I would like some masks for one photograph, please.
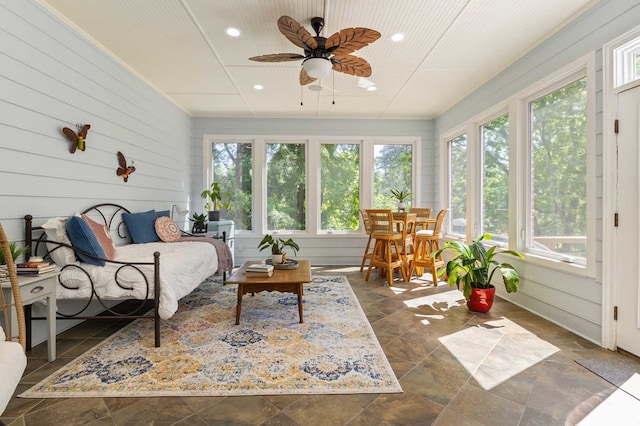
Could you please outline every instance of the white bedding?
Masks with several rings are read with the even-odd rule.
[[[209,242],[184,242],[133,244],[117,247],[115,260],[125,262],[153,262],[153,252],[160,251],[160,283],[161,287],[159,311],[160,318],[169,319],[177,310],[178,300],[188,294],[218,269],[218,260],[215,247]],[[100,298],[114,300],[131,298],[144,299],[146,295],[146,283],[139,272],[130,267],[123,268],[118,275],[119,281],[122,285],[134,288],[130,290],[120,288],[114,280],[115,272],[123,265],[108,263],[103,267],[81,263],[82,268],[89,273]],[[61,274],[61,282],[70,287],[79,288],[78,290],[68,290],[61,285],[57,285],[57,299],[88,299],[91,295],[91,285],[86,273],[72,266],[68,266]],[[140,267],[147,277],[150,288],[148,298],[153,298],[153,265]]]

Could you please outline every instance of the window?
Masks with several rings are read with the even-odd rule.
[[[266,169],[267,213],[267,230],[306,230],[306,143],[292,143],[266,143]]]
[[[448,188],[449,208],[450,212],[449,219],[449,233],[458,236],[466,236],[467,181],[467,135],[463,134],[452,139],[447,142],[448,152],[449,176]]]
[[[530,167],[529,188],[529,211],[527,247],[530,251],[545,255],[551,252],[559,255],[561,259],[584,263],[586,258],[587,226],[587,80],[585,76],[528,102],[529,122],[529,163]]]
[[[360,168],[360,152],[358,144],[342,143],[321,143],[320,148],[321,170],[321,220],[320,229],[324,231],[357,231],[359,227]]]
[[[263,235],[267,233],[285,235],[296,233],[296,237],[307,236],[311,237],[362,233],[359,212],[360,207],[372,208],[376,199],[395,210],[398,206],[390,197],[390,188],[400,188],[413,192],[412,202],[420,203],[420,185],[416,173],[420,168],[420,137],[394,137],[318,136],[310,137],[291,135],[277,136],[205,135],[203,139],[204,188],[208,188],[213,180],[219,182],[223,190],[232,193],[230,212],[222,212],[222,218],[235,220],[239,238]],[[202,199],[192,201],[194,210],[200,212]]]
[[[614,57],[614,86],[619,87],[638,79],[640,79],[640,38],[636,38],[615,49],[613,53]]]
[[[524,253],[527,262],[536,263],[550,268],[593,276],[595,272],[596,225],[594,210],[596,189],[594,104],[595,98],[595,55],[590,54],[571,63],[541,81],[459,124],[442,136],[443,193],[451,213],[446,232],[451,239],[472,239],[487,233],[493,237],[494,243]]]
[[[499,243],[508,243],[509,205],[509,116],[506,114],[480,126],[480,139],[482,146],[482,168],[483,172],[482,181],[482,215],[483,233],[490,233],[495,241]]]
[[[405,190],[413,193],[413,146],[410,144],[376,144],[374,147],[374,208],[390,209],[397,210],[397,201],[391,197],[391,189]],[[413,204],[410,202],[406,206],[407,209]]]
[[[234,220],[236,230],[252,230],[252,224],[252,149],[253,145],[251,141],[245,142],[215,142],[211,144],[212,152],[212,181],[219,182],[223,193],[228,192],[234,195],[230,210],[225,214],[225,218]]]

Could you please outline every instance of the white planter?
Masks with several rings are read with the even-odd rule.
[[[404,202],[399,202],[397,207],[399,212],[402,211],[404,211],[406,207]]]
[[[271,255],[272,263],[274,264],[278,264],[282,263],[282,254],[273,254]]]

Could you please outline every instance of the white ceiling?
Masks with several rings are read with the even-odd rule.
[[[388,118],[410,118],[427,119],[436,117],[537,45],[593,4],[592,0],[136,0],[39,0],[49,6],[193,116],[259,117]],[[366,27],[379,31],[383,36],[374,43],[355,52],[371,64],[374,73],[369,78],[379,90],[370,92],[358,86],[359,78],[335,72],[328,79],[317,81],[326,88],[318,92],[299,87],[298,78],[301,62],[263,63],[248,61],[249,57],[273,53],[303,53],[279,32],[276,22],[281,15],[289,15],[312,33],[310,19],[315,16],[325,17],[325,27],[321,35],[327,37],[343,28]],[[230,26],[241,29],[241,37],[228,37],[223,30]],[[392,42],[389,36],[398,32],[406,34],[402,42]],[[261,91],[253,89],[254,84],[264,85]],[[335,88],[335,104],[332,104],[333,92],[328,88]]]

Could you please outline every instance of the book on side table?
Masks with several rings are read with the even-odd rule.
[[[261,264],[254,264],[248,266],[245,271],[247,276],[265,277],[269,277],[273,275],[274,269],[273,265]]]
[[[55,269],[55,264],[50,264],[49,262],[43,261],[39,258],[34,258],[32,257],[26,262],[16,264],[16,273],[19,275],[39,275],[54,271]]]

